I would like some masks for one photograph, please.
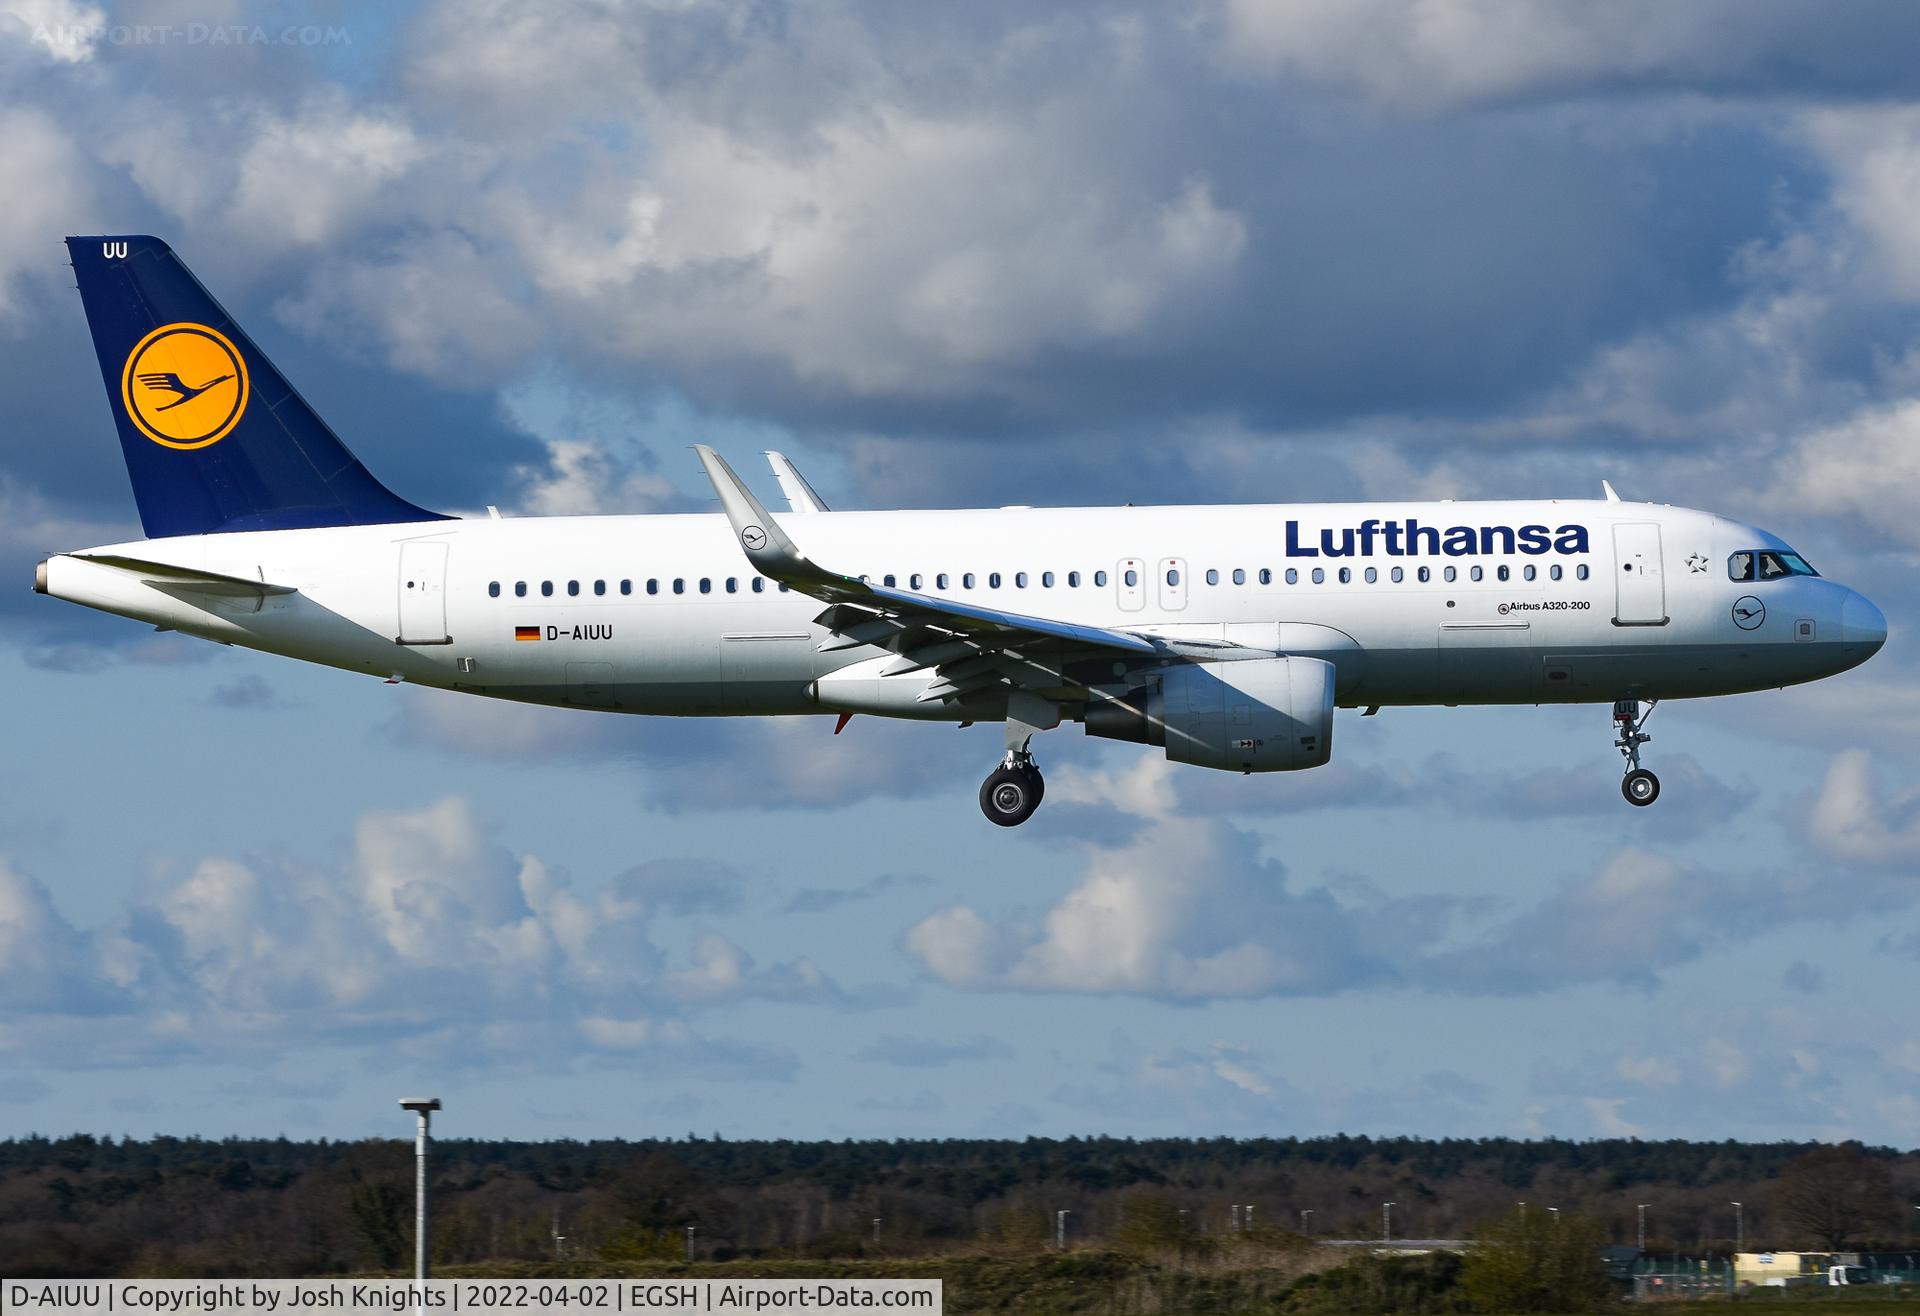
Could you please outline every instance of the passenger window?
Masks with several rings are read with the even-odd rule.
[[[1105,587],[1108,582],[1108,574],[1103,570],[1099,570],[1094,573],[1094,580],[1093,582],[1096,587]]]
[[[1048,571],[1041,574],[1041,584],[1043,588],[1050,588],[1054,586],[1055,580],[1054,572]]]
[[[1206,583],[1210,586],[1218,586],[1220,578],[1218,570],[1211,568],[1206,571],[1205,575]]]
[[[788,584],[782,581],[778,586],[778,592],[784,593],[786,592],[790,592],[790,588]]]
[[[1576,578],[1580,580],[1587,580],[1590,575],[1590,567],[1586,564],[1579,564],[1576,569]]]
[[[988,580],[989,587],[993,589],[998,589],[1001,585],[1001,574],[997,572],[989,573]]]
[[[1177,586],[1180,582],[1180,575],[1177,568],[1170,568],[1166,573],[1166,583],[1170,586]]]
[[[515,597],[525,598],[527,594],[527,583],[524,581],[516,581],[514,587],[514,591]]]
[[[604,580],[595,580],[593,587],[593,593],[597,596],[604,596],[606,592],[606,584]]]
[[[1429,583],[1431,580],[1431,567],[1424,565],[1417,568],[1417,579],[1419,583]]]
[[[1124,574],[1124,583],[1129,587],[1136,587],[1139,583],[1139,579],[1138,572],[1133,569],[1128,569]]]
[[[730,594],[737,593],[738,589],[738,579],[730,577],[725,579],[725,591]]]
[[[1457,577],[1457,571],[1456,567],[1449,565],[1444,568],[1443,573],[1444,580],[1449,583],[1456,581]]]
[[[630,596],[632,593],[632,583],[631,579],[622,579],[620,583],[620,593],[624,596]]]
[[[541,582],[541,593],[543,597],[551,597],[553,594],[553,582],[549,580]]]
[[[1560,581],[1563,577],[1563,567],[1559,564],[1552,564],[1549,569],[1549,576],[1552,581]]]
[[[916,591],[921,590],[923,586],[923,576],[919,573],[913,573],[909,579],[909,588]]]
[[[1510,580],[1510,567],[1504,563],[1496,567],[1496,578],[1500,581],[1504,582]]]
[[[756,594],[764,592],[765,578],[755,576],[751,583],[751,591]]]
[[[1377,583],[1378,576],[1377,569],[1373,567],[1367,567],[1364,572],[1364,578],[1367,584]]]
[[[946,573],[938,573],[935,578],[936,588],[942,591],[949,589],[949,575]]]
[[[1272,573],[1271,569],[1263,568],[1258,572],[1258,582],[1262,585],[1270,585],[1272,582]]]
[[[1014,577],[1014,583],[1017,588],[1027,588],[1028,577],[1026,572],[1017,572]]]
[[[970,572],[962,575],[962,588],[969,590],[975,588],[975,574]]]
[[[1399,566],[1395,566],[1391,568],[1390,577],[1393,583],[1401,583],[1404,579],[1404,568]]]
[[[1748,551],[1734,552],[1728,560],[1728,572],[1730,580],[1738,582],[1750,581],[1754,579],[1754,554]]]
[[[672,584],[672,590],[674,594],[680,595],[685,593],[685,582],[684,578],[675,578]]]
[[[1298,569],[1293,568],[1288,568],[1285,573],[1285,579],[1287,584],[1294,585],[1298,583],[1299,577]]]
[[[883,586],[889,588],[896,588],[896,576],[890,573],[883,575],[882,581]]]
[[[489,583],[488,590],[489,597],[498,598],[501,593],[500,583],[496,581]]]
[[[711,592],[711,578],[701,578],[699,582],[699,592],[702,594],[707,594]]]
[[[577,597],[580,592],[580,586],[578,580],[571,580],[567,582],[567,594],[571,597]]]
[[[1312,581],[1316,584],[1322,584],[1325,580],[1325,573],[1323,568],[1316,567],[1312,571]]]
[[[1235,585],[1244,585],[1246,582],[1246,574],[1245,569],[1235,568],[1232,573],[1232,580]]]
[[[1352,582],[1352,569],[1344,566],[1338,569],[1338,583],[1347,584]]]
[[[1525,580],[1530,582],[1535,580],[1537,576],[1537,567],[1532,564],[1528,564],[1523,569],[1523,576]]]
[[[1484,571],[1481,566],[1475,565],[1470,570],[1470,579],[1476,582],[1483,580],[1484,576]]]
[[[1069,588],[1076,588],[1080,587],[1080,574],[1076,571],[1070,571],[1067,575],[1067,584]]]

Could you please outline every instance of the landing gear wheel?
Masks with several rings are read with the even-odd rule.
[[[1034,808],[1037,809],[1044,799],[1045,791],[1044,777],[1036,766],[1030,763],[1025,768],[1032,780],[1034,797]]]
[[[1003,765],[990,774],[981,787],[979,797],[982,810],[988,820],[1002,827],[1018,826],[1029,818],[1038,806],[1044,789],[1039,772],[1029,767]]]
[[[1639,807],[1651,805],[1659,796],[1660,784],[1656,775],[1648,769],[1635,769],[1626,774],[1622,782],[1622,794],[1629,803]]]

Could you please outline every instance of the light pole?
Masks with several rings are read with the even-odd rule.
[[[1638,1225],[1637,1230],[1637,1245],[1638,1251],[1644,1254],[1646,1249],[1646,1213],[1649,1204],[1637,1204]]]
[[[1736,1254],[1744,1252],[1744,1235],[1743,1204],[1738,1201],[1730,1202],[1735,1211],[1736,1223],[1736,1245],[1735,1250]]]
[[[1550,1213],[1552,1226],[1553,1230],[1557,1232],[1558,1223],[1560,1218],[1560,1208],[1556,1207],[1548,1207],[1547,1209]]]
[[[416,1252],[415,1279],[423,1285],[428,1275],[429,1240],[428,1199],[428,1158],[431,1113],[442,1109],[441,1100],[434,1098],[402,1098],[398,1104],[417,1115],[416,1158]]]
[[[1383,1202],[1383,1242],[1391,1242],[1391,1209],[1397,1203],[1391,1202]]]
[[[1062,1209],[1056,1211],[1056,1248],[1064,1253],[1066,1244],[1067,1221],[1071,1210]]]
[[[696,1226],[688,1224],[685,1228],[686,1244],[686,1260],[690,1263],[694,1260],[695,1238]]]
[[[1301,1220],[1301,1232],[1304,1237],[1312,1237],[1310,1221],[1314,1213],[1312,1209],[1304,1209],[1300,1212]]]
[[[1518,1213],[1522,1221],[1525,1221],[1527,1201],[1522,1200],[1517,1203]]]
[[[882,1217],[872,1217],[873,1237],[876,1242],[879,1240],[880,1236]]]

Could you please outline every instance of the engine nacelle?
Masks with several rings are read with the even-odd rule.
[[[1085,720],[1087,735],[1164,746],[1171,761],[1232,771],[1255,772],[1299,770],[1323,765],[1330,759],[1335,680],[1334,665],[1319,658],[1280,657],[1204,664],[1182,664],[1163,670],[1158,688],[1133,690],[1124,700],[1090,703]]]

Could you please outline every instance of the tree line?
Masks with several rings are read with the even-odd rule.
[[[905,1257],[966,1251],[1043,1252],[1064,1236],[1069,1248],[1179,1245],[1255,1232],[1272,1239],[1379,1238],[1388,1201],[1395,1237],[1467,1238],[1529,1206],[1585,1220],[1603,1242],[1634,1243],[1644,1203],[1649,1251],[1700,1254],[1733,1250],[1737,1200],[1749,1249],[1912,1248],[1920,1216],[1920,1153],[1854,1144],[1395,1138],[906,1140],[819,1142],[688,1137],[681,1139],[525,1142],[447,1139],[433,1145],[434,1251],[437,1265],[547,1262],[590,1272],[595,1264],[676,1259]],[[411,1257],[413,1144],[403,1141],[74,1137],[0,1140],[0,1272],[12,1275],[312,1275],[405,1270]]]

